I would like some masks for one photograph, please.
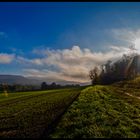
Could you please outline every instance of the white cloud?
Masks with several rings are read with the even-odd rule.
[[[40,66],[44,67],[40,70],[41,69],[28,68],[24,70],[24,71],[27,76],[38,77],[46,78],[50,79],[51,78],[55,80],[62,80],[80,82],[88,82],[89,80],[88,74],[90,69],[91,69],[96,65],[98,65],[106,63],[107,60],[114,60],[121,57],[125,50],[116,46],[112,46],[110,47],[111,49],[110,51],[105,53],[99,52],[92,52],[90,49],[86,48],[82,49],[78,46],[74,46],[70,49],[56,50],[49,50],[47,49],[43,51],[44,54],[46,54],[43,58],[29,59],[18,57],[19,62],[23,64],[24,63],[34,66]],[[54,68],[55,69],[50,69],[46,68],[49,66],[53,66]],[[42,50],[38,50],[38,52],[40,51],[42,52]],[[116,54],[116,50],[118,50],[117,52]]]
[[[140,30],[135,31],[131,29],[127,29],[121,28],[123,29],[113,29],[112,32],[115,38],[121,40],[129,42],[133,42],[136,38],[137,35],[140,34]]]
[[[15,56],[16,55],[12,54],[0,53],[0,64],[8,64],[14,60]]]
[[[41,59],[38,58],[34,59],[30,59],[19,56],[17,56],[17,62],[24,65],[43,65],[43,61],[42,63]]]
[[[119,46],[120,47],[112,45],[110,47],[108,47],[117,53],[124,53],[128,54],[130,51],[129,47]]]
[[[24,72],[25,76],[29,76],[41,78],[51,79],[55,81],[69,81],[82,82],[86,82],[90,81],[89,77],[88,76],[89,70],[93,68],[95,66],[100,65],[106,63],[107,60],[111,60],[114,61],[120,58],[125,53],[129,53],[130,51],[129,46],[127,45],[135,44],[136,48],[140,51],[140,29],[136,30],[128,29],[113,29],[111,32],[114,37],[120,41],[118,42],[125,42],[126,45],[122,46],[118,45],[111,45],[107,46],[106,52],[98,52],[92,51],[88,48],[81,48],[78,46],[74,46],[70,49],[55,50],[47,48],[44,47],[46,46],[41,46],[37,48],[32,51],[33,54],[36,54],[36,58],[31,58],[33,59],[22,57],[20,56],[19,51],[19,50],[13,48],[13,52],[19,54],[19,56],[15,57],[16,56],[12,54],[0,53],[0,63],[7,64],[13,61],[14,60],[24,68]],[[7,35],[3,32],[0,32],[0,36],[2,36]],[[89,47],[93,49],[95,47]]]
[[[86,82],[88,81],[83,78],[87,78],[87,74],[86,76],[82,74],[81,76],[81,74],[77,75],[76,74],[74,78],[73,76],[67,74],[66,76],[64,73],[60,72],[53,71],[47,70],[40,70],[42,71],[35,69],[24,69],[24,71],[26,74],[26,76],[31,77],[36,77],[41,79],[45,79],[49,81],[51,80],[52,81],[65,81],[80,82]]]
[[[140,53],[140,29],[134,29],[136,30],[132,29],[127,29],[121,28],[123,29],[113,29],[112,32],[114,37],[120,41],[121,41],[126,44],[124,45],[128,48],[132,45],[134,45],[138,53]],[[123,47],[120,46],[121,50]]]
[[[41,49],[37,48],[32,51],[33,54],[36,54],[36,58],[31,59],[19,56],[17,57],[16,61],[23,66],[24,70],[25,76],[29,76],[43,78],[49,79],[58,80],[81,82],[86,82],[90,81],[89,77],[88,76],[89,70],[91,70],[94,66],[98,66],[102,64],[105,64],[108,60],[112,60],[113,62],[120,58],[123,54],[131,52],[128,45],[123,46],[117,45],[111,45],[107,47],[109,51],[103,52],[96,52],[92,51],[88,48],[81,48],[78,46],[74,46],[70,49],[55,50],[47,48],[44,47],[46,46],[41,46]],[[136,47],[140,46],[140,30],[120,29],[113,29],[112,31],[113,35],[115,38],[125,42],[130,45],[135,43]]]

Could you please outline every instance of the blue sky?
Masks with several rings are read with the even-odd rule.
[[[0,71],[1,74],[21,74],[26,76],[30,76],[39,75],[48,78],[48,73],[53,72],[52,75],[56,75],[58,81],[62,74],[65,78],[60,80],[67,80],[67,72],[65,66],[62,67],[62,64],[59,65],[57,64],[63,61],[63,65],[67,63],[67,59],[73,63],[72,55],[77,61],[81,57],[85,60],[86,54],[91,55],[91,59],[90,57],[89,60],[93,59],[93,63],[97,63],[94,56],[100,57],[101,53],[105,57],[110,58],[112,50],[111,49],[119,48],[123,51],[127,49],[121,49],[123,48],[127,48],[129,43],[139,43],[139,35],[140,17],[139,19],[140,11],[140,3],[132,2],[128,3],[116,2],[73,2],[75,3],[69,2],[51,2],[5,2],[7,3],[1,2],[0,5]],[[81,75],[83,71],[88,71],[84,69],[86,61],[85,64],[81,63],[82,67],[76,68],[74,72],[68,75],[68,80],[74,81],[78,74],[78,70]],[[71,53],[70,58],[64,57],[65,53]],[[75,52],[79,53],[82,56],[75,56]],[[53,55],[57,55],[54,61]],[[50,59],[51,63],[47,61]],[[56,65],[56,63],[59,59],[59,61]],[[89,62],[87,59],[87,65]],[[133,36],[135,36],[133,40]]]

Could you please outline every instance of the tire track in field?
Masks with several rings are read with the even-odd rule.
[[[135,98],[140,99],[140,97],[134,96],[131,94],[126,92],[125,94],[124,92],[124,94]]]
[[[121,89],[122,90],[118,89],[120,90],[116,89],[115,91],[117,91],[117,93],[125,94],[125,95],[135,98],[140,99],[140,97],[136,96],[133,95]]]
[[[59,114],[58,115],[54,120],[55,121],[50,122],[52,123],[50,124],[46,127],[44,131],[40,137],[41,138],[49,138],[50,133],[53,131],[54,131],[55,128],[59,122],[61,118],[67,110],[72,104],[75,100],[76,101],[79,96],[81,92],[81,91],[73,98],[72,102],[71,100],[70,102],[63,111]]]
[[[66,108],[63,109],[62,107],[61,109],[61,105],[59,107],[57,106],[52,107],[54,108],[54,111],[58,111],[60,109],[61,110],[62,109],[62,112],[58,113],[57,117],[56,117],[52,123],[50,123],[50,125],[46,128],[49,129],[49,130],[49,134],[51,131],[50,130],[52,130],[51,127],[52,129],[52,126],[56,125],[56,122],[60,120],[60,118],[71,104],[74,102],[72,101],[75,101],[78,96],[79,96],[80,92],[78,94],[74,93],[77,95],[71,95],[73,96],[71,101],[70,99],[70,101],[67,105],[66,103]],[[14,128],[15,127],[11,127],[7,128],[4,128],[0,129],[1,133],[10,133],[8,132],[12,130],[10,129],[14,129],[14,131],[17,131],[16,127]],[[63,100],[67,100],[68,103],[69,99],[70,98],[65,98],[67,99],[63,99],[62,102],[59,103],[62,104],[63,106]],[[18,114],[15,114],[18,113],[22,113],[20,112],[21,111],[17,112],[14,114],[13,113],[14,116],[13,117]],[[42,134],[46,133],[46,129],[45,127],[45,132]],[[56,94],[59,92],[55,92]],[[8,118],[11,119],[11,118],[12,117]],[[53,94],[48,94],[51,95]],[[48,131],[47,132],[48,134]]]
[[[1,105],[0,104],[0,109],[5,108],[9,106],[15,105],[20,102],[21,103],[22,103],[28,100],[40,97],[44,96],[48,96],[52,93],[41,93],[43,94],[35,95],[28,95],[25,97],[26,96],[15,98],[17,99],[11,99],[10,101],[8,100]],[[14,113],[10,116],[4,117],[0,117],[0,121],[2,121],[4,118],[4,120],[7,119],[8,120],[9,118],[9,120],[13,118],[20,113],[25,111],[27,109],[23,109]]]
[[[1,106],[0,104],[0,109],[13,105],[14,105],[20,102],[21,103],[22,103],[28,100],[40,97],[45,96],[49,96],[53,94],[58,94],[56,93],[61,94],[57,91],[54,92],[42,93],[38,95],[26,95],[26,98],[25,96],[16,98],[17,99],[11,99],[9,102],[7,99],[6,103],[4,102]],[[6,119],[10,119],[13,118],[20,113],[25,111],[27,109],[22,109],[24,110],[21,110],[17,112],[13,113],[13,115],[9,117],[9,115],[7,118],[3,117],[5,118],[1,117],[0,116],[0,120]]]

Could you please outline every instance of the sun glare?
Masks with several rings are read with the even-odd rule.
[[[138,38],[134,41],[135,47],[137,52],[140,53],[140,38]]]

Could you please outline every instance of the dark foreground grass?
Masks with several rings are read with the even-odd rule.
[[[8,97],[4,97],[4,95],[1,95],[0,102],[0,138],[39,138],[47,132],[45,132],[51,124],[69,105],[75,98],[79,93],[81,89],[79,88],[73,88],[69,89],[62,89],[56,90],[42,91],[32,92],[11,94],[10,93]]]
[[[82,92],[76,101],[70,106],[68,110],[62,118],[60,122],[53,133],[48,137],[52,138],[75,138],[79,137],[84,138],[139,138],[140,136],[140,100],[133,98],[119,92],[117,92],[116,88],[109,86],[95,86],[93,87],[89,87],[83,90]]]

